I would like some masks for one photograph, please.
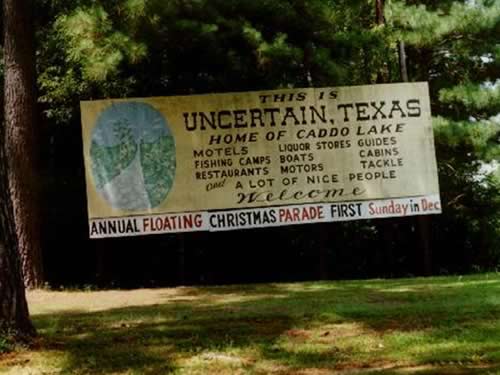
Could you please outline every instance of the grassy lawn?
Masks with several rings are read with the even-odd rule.
[[[410,279],[251,285],[218,287],[190,287],[125,291],[75,292],[34,291],[29,294],[30,309],[40,336],[31,349],[19,348],[12,353],[0,355],[0,374],[218,374],[295,374],[299,375],[348,374],[500,374],[500,274],[486,274],[477,276]]]

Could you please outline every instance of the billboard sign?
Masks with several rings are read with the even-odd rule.
[[[425,82],[350,87],[293,89],[257,92],[89,101],[81,103],[90,238],[206,230],[213,231],[308,223],[441,213],[428,90]]]

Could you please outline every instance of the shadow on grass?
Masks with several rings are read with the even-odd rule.
[[[482,367],[464,366],[440,366],[442,367],[418,368],[420,367],[412,368],[400,368],[372,371],[368,370],[358,375],[406,375],[410,374],[423,375],[493,375],[500,373],[500,366],[486,366]]]
[[[369,366],[371,362],[407,360],[414,365],[452,363],[458,364],[448,371],[422,370],[421,374],[462,374],[457,367],[463,363],[488,363],[492,365],[500,363],[500,299],[497,292],[498,280],[486,283],[453,283],[419,279],[415,281],[329,282],[294,284],[273,284],[203,288],[186,288],[184,296],[196,296],[194,300],[178,302],[166,294],[158,305],[121,308],[92,313],[78,311],[34,316],[33,319],[44,340],[42,350],[62,352],[62,373],[87,374],[123,373],[129,371],[141,374],[165,374],[177,371],[192,358],[199,358],[202,353],[234,353],[245,358],[241,368],[249,370],[259,361],[268,361],[290,370],[312,368],[332,370],[346,366]],[[361,328],[352,335],[369,335],[383,341],[388,348],[378,352],[368,352],[360,336],[360,344],[350,335],[351,345],[342,345],[346,338],[341,335],[319,344],[317,338],[307,336],[290,339],[289,331],[311,329],[352,322]],[[401,374],[396,370],[386,370],[383,374]],[[472,373],[489,373],[480,369]],[[209,362],[205,371],[210,372]]]
[[[188,309],[171,308],[167,305],[141,308],[136,307],[112,310],[93,314],[76,312],[57,315],[34,316],[34,321],[45,342],[44,349],[62,351],[66,354],[62,366],[62,373],[84,373],[95,374],[118,373],[132,370],[142,374],[160,374],[173,372],[176,368],[175,362],[181,356],[188,357],[207,352],[220,352],[262,344],[266,346],[282,333],[291,327],[293,321],[284,315],[263,316],[259,318],[242,316],[232,317],[227,313],[205,312]]]

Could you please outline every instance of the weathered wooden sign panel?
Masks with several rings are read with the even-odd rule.
[[[81,103],[90,236],[94,238],[205,230],[212,231],[308,223],[441,213],[441,209],[427,83],[405,83],[368,86],[300,89],[190,96],[90,101]]]

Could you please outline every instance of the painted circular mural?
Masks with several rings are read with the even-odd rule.
[[[99,193],[112,207],[127,210],[143,210],[157,207],[165,200],[173,184],[176,166],[175,151],[175,142],[166,120],[161,113],[148,104],[137,102],[125,102],[113,104],[101,113],[93,130],[90,152],[92,163],[92,172],[96,189]]]

